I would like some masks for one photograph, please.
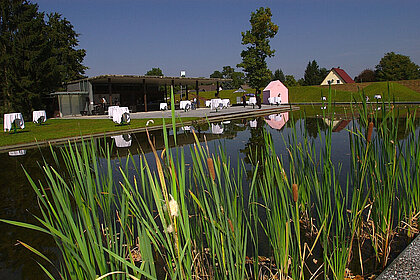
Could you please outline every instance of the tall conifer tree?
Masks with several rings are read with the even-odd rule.
[[[80,78],[86,68],[81,64],[85,54],[85,50],[75,50],[78,43],[77,38],[78,34],[74,32],[72,25],[58,14],[52,14],[48,16],[48,22],[45,22],[45,14],[38,11],[38,6],[24,0],[1,0],[0,5],[0,88],[1,107],[3,112],[18,111],[29,117],[32,110],[45,108],[45,101],[43,97],[61,87],[62,83],[72,79]]]
[[[242,33],[242,45],[249,45],[246,50],[241,51],[242,62],[236,66],[243,68],[246,74],[249,85],[254,89],[258,89],[265,86],[271,79],[272,73],[267,67],[266,58],[274,56],[275,50],[271,49],[270,44],[270,38],[272,38],[278,33],[278,26],[271,21],[272,15],[270,8],[266,8],[260,7],[256,12],[252,12],[250,21],[252,29]]]

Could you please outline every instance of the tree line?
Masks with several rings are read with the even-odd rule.
[[[74,30],[73,25],[65,18],[61,14],[53,13],[46,14],[38,10],[38,5],[25,0],[1,0],[0,5],[0,111],[4,112],[18,111],[29,117],[32,110],[44,109],[51,103],[48,98],[50,93],[62,89],[62,84],[68,81],[82,78],[87,68],[82,63],[87,51],[78,48],[78,35]]]
[[[388,52],[384,56],[375,67],[375,70],[369,69],[364,70],[354,78],[354,81],[358,83],[365,82],[388,81],[407,80],[420,79],[420,67],[410,60],[409,56]],[[285,75],[281,69],[276,69],[273,74],[269,69],[271,78],[265,80],[265,85],[274,80],[280,80],[286,87],[320,85],[330,71],[323,67],[319,67],[318,63],[314,60],[308,62],[304,74],[303,78],[296,80],[293,75]],[[247,77],[241,75],[241,79],[236,81],[235,88],[237,88],[243,83],[247,83]],[[217,70],[209,77],[226,78],[222,73]],[[227,68],[231,66],[225,66],[223,69]]]
[[[388,52],[384,56],[375,67],[375,70],[369,69],[364,69],[361,73],[353,79],[357,82],[367,82],[384,81],[388,81],[407,80],[420,79],[420,68],[418,65],[411,61],[410,57],[401,54],[397,54],[393,52]]]

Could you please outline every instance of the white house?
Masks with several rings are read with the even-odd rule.
[[[322,82],[321,85],[329,85],[329,84],[333,85],[338,84],[342,84],[355,83],[353,79],[342,69],[338,67],[339,68],[332,68],[331,70],[326,77]]]

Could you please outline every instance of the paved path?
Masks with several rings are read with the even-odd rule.
[[[202,121],[203,122],[210,121],[214,122],[239,118],[248,118],[260,115],[266,115],[275,114],[291,110],[297,110],[299,107],[284,106],[277,106],[263,105],[261,109],[253,108],[250,106],[245,107],[241,106],[235,106],[216,111],[212,110],[209,108],[200,108],[196,110],[192,110],[185,112],[181,110],[175,110],[176,117],[192,117],[201,118],[198,122]],[[65,143],[69,141],[80,141],[82,137],[78,136],[77,136],[58,139],[54,139],[32,143],[19,144],[0,147],[0,152],[31,148],[39,146],[45,146],[51,144],[58,144]],[[170,118],[171,116],[171,111],[153,111],[149,112],[130,113],[130,117],[133,119]],[[82,116],[68,116],[62,118],[64,119],[108,119],[108,115],[88,116]],[[92,137],[101,137],[121,134],[121,131],[112,131],[114,132],[92,134],[88,136]],[[144,132],[146,128],[144,127],[138,127],[140,128],[124,129],[124,133],[131,133]],[[148,127],[149,130],[162,130],[162,125]],[[189,122],[179,123],[175,126],[189,125],[190,121]]]
[[[186,112],[182,110],[175,110],[175,117],[186,117],[209,118],[228,115],[247,114],[263,113],[266,111],[278,110],[282,110],[289,109],[291,106],[279,105],[281,106],[269,105],[262,105],[262,107],[260,110],[256,105],[255,108],[248,106],[245,107],[241,106],[233,106],[220,110],[215,111],[208,108],[199,108],[195,110],[190,110]],[[171,110],[166,111],[156,111],[144,112],[130,113],[131,119],[140,119],[163,118],[171,118]],[[67,116],[62,118],[75,119],[81,118],[100,119],[108,119],[107,115],[97,115],[93,116]]]
[[[376,279],[379,280],[386,280],[390,279],[401,280],[416,280],[420,279],[420,235],[415,238],[394,261],[387,267],[385,271],[380,274]]]

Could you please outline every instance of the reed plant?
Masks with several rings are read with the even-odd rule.
[[[200,142],[193,129],[194,144],[185,149],[178,145],[170,148],[171,136],[177,144],[176,133],[169,135],[163,119],[164,150],[157,151],[149,134],[148,139],[152,152],[151,156],[140,153],[111,161],[111,148],[100,140],[83,141],[80,145],[70,143],[58,151],[51,149],[55,163],[44,162],[42,169],[45,179],[36,183],[26,174],[39,202],[40,213],[37,225],[1,220],[10,224],[46,233],[55,240],[59,251],[59,259],[53,262],[35,248],[21,240],[21,244],[38,256],[39,264],[49,278],[74,279],[319,279],[343,279],[351,276],[349,271],[350,263],[357,260],[362,275],[367,273],[364,269],[366,247],[374,250],[378,265],[383,267],[388,263],[391,246],[397,233],[405,233],[412,238],[418,231],[417,221],[420,211],[419,137],[415,125],[415,114],[407,116],[405,126],[398,125],[396,110],[392,110],[392,104],[383,102],[378,109],[364,102],[348,132],[350,144],[350,169],[343,184],[341,164],[333,161],[333,135],[331,126],[325,130],[318,126],[318,140],[308,136],[301,122],[291,128],[287,137],[281,136],[288,153],[281,154],[275,148],[273,136],[264,131],[262,148],[251,152],[250,165],[239,159],[235,167],[222,145],[210,150],[207,141]],[[269,255],[262,259],[260,244],[261,239],[268,239]],[[331,101],[322,118],[331,118],[335,115]],[[400,130],[406,131],[407,137],[403,142],[397,137]],[[175,115],[173,111],[172,128],[175,132]]]

